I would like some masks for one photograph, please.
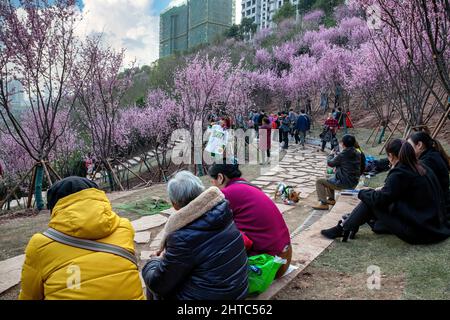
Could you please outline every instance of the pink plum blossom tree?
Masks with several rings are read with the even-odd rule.
[[[2,24],[0,31],[0,118],[7,133],[28,155],[36,165],[36,185],[35,189],[37,208],[41,209],[45,206],[41,195],[44,170],[47,174],[47,162],[51,153],[64,131],[56,132],[56,120],[63,107],[72,108],[75,102],[78,86],[68,87],[73,75],[78,49],[78,43],[74,34],[74,28],[76,21],[74,6],[75,0],[21,0],[17,1],[5,0],[0,3],[0,20]],[[29,116],[36,139],[30,135],[29,128],[22,124],[12,103],[12,98],[19,94],[23,94],[27,100],[26,104],[30,111]],[[12,82],[20,83],[21,93],[11,87]]]

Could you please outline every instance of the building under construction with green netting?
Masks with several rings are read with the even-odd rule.
[[[202,44],[209,43],[219,34],[221,34],[234,24],[235,14],[234,0],[187,0],[183,5],[170,8],[161,13],[160,20],[160,58],[173,54],[177,52],[182,52]]]

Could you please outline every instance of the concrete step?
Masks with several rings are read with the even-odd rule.
[[[352,211],[359,202],[359,198],[352,196],[339,196],[338,200],[330,212],[324,214],[315,222],[307,226],[310,222],[306,221],[304,223],[305,227],[297,235],[293,234],[291,241],[293,252],[291,263],[296,268],[286,275],[281,278],[274,281],[267,291],[255,297],[249,298],[249,300],[269,300],[275,296],[278,292],[284,288],[293,280],[313,261],[334,241],[323,237],[320,233],[321,229],[326,229],[335,226],[339,220],[345,214]]]

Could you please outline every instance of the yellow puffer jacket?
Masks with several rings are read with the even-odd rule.
[[[26,257],[22,272],[20,300],[36,299],[82,299],[107,300],[144,299],[138,268],[130,261],[122,257],[107,253],[90,251],[65,245],[50,239],[41,234],[35,234],[30,240],[26,249]],[[97,189],[86,189],[60,199],[52,211],[49,227],[71,236],[117,245],[134,253],[134,231],[128,219],[121,218],[112,211],[111,205],[104,192]]]

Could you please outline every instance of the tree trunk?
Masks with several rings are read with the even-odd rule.
[[[111,170],[110,170],[108,166],[106,169],[107,173],[107,176],[109,183],[111,191],[111,192],[115,191],[115,186],[114,181]]]
[[[35,196],[36,206],[39,211],[40,211],[45,208],[44,207],[44,203],[42,195],[42,188],[43,182],[44,170],[41,164],[40,164],[36,166],[36,170],[35,191]]]
[[[388,126],[383,126],[382,131],[378,140],[378,144],[381,144],[382,142],[382,138],[383,140],[386,131],[386,127]]]

